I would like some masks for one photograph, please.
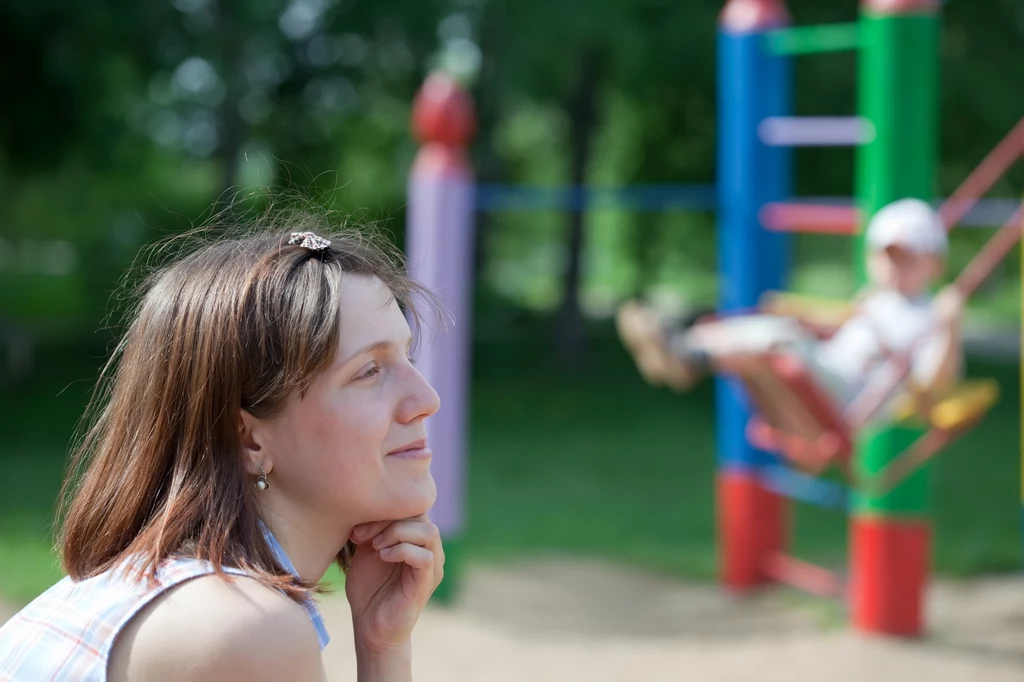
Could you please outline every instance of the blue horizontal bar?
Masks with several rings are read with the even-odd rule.
[[[1020,207],[1022,202],[1018,199],[1010,199],[992,198],[979,200],[959,223],[959,227],[974,227],[978,228],[999,227],[1009,220]],[[801,203],[835,205],[852,205],[852,199],[848,197],[802,197],[790,199],[787,203]],[[934,207],[939,209],[944,200],[938,199],[933,202]]]
[[[587,187],[490,184],[478,184],[476,190],[476,209],[482,212],[517,212],[548,211],[615,210],[650,211],[684,210],[699,212],[717,210],[716,186],[708,184],[666,184],[632,185],[617,187]],[[961,227],[996,227],[1005,223],[1021,205],[1018,199],[981,199],[961,222]],[[792,203],[851,205],[851,197],[824,197],[798,197],[787,200]]]
[[[797,471],[785,465],[769,465],[761,468],[761,476],[765,487],[778,494],[825,508],[844,510],[849,508],[849,493],[846,487],[837,483],[823,480]]]
[[[685,185],[633,185],[617,187],[528,186],[518,185],[479,184],[476,190],[476,200],[477,210],[490,212],[509,211],[540,211],[547,210],[570,211],[613,209],[643,211],[687,210],[692,211],[714,211],[717,204],[716,186],[699,184]]]

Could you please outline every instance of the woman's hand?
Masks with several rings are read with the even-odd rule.
[[[424,606],[443,577],[444,554],[438,529],[424,514],[410,519],[362,524],[353,529],[351,539],[357,547],[346,576],[345,589],[352,613],[357,652],[371,656],[381,656],[395,651],[407,656],[412,630]]]

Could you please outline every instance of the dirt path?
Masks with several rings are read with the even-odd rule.
[[[423,615],[415,640],[415,679],[419,682],[505,681],[530,682],[585,680],[589,682],[658,680],[828,682],[856,681],[1003,682],[1024,680],[1024,577],[936,585],[929,598],[930,638],[921,642],[899,642],[857,636],[846,629],[840,607],[781,592],[737,601],[708,586],[690,586],[628,570],[554,559],[511,568],[478,567],[468,573],[460,602],[452,608],[431,608]],[[330,680],[351,680],[355,665],[350,651],[351,629],[344,598],[334,597],[322,605],[333,640],[325,653]]]

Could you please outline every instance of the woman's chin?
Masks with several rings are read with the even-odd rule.
[[[393,502],[391,512],[387,517],[391,518],[411,518],[428,512],[433,506],[437,498],[437,489],[433,479],[429,474],[414,482],[407,488]]]

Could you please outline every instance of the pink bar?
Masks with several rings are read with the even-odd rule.
[[[763,568],[764,573],[779,583],[786,584],[811,594],[823,597],[841,597],[845,591],[844,581],[835,573],[819,566],[809,563],[781,553],[777,553],[767,559]]]
[[[860,212],[856,207],[807,204],[779,203],[765,204],[760,214],[760,221],[764,228],[773,231],[843,235],[853,235],[857,233],[860,219]]]
[[[875,14],[884,15],[901,15],[919,12],[936,12],[940,5],[939,0],[861,0],[861,10]]]
[[[982,248],[972,259],[956,279],[956,284],[965,298],[970,296],[1003,260],[1020,240],[1024,226],[1024,205],[1019,209]]]
[[[948,229],[952,229],[971,209],[977,202],[1024,152],[1024,117],[1001,142],[1000,142],[947,200],[940,209],[940,214]]]

